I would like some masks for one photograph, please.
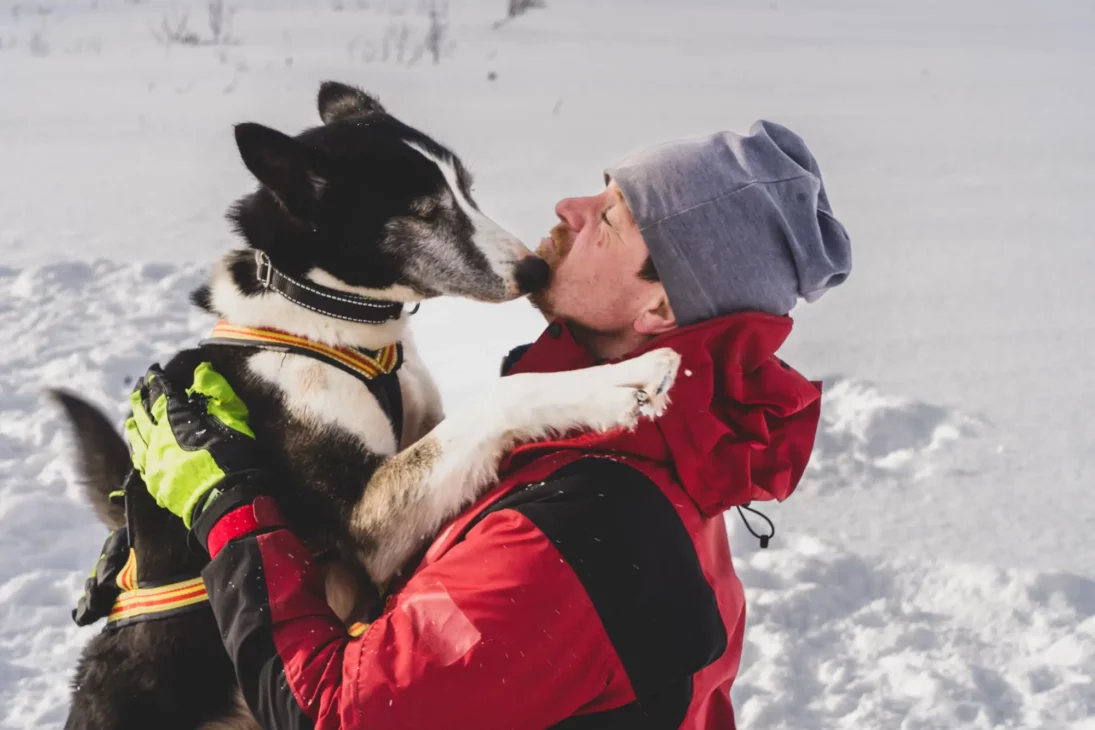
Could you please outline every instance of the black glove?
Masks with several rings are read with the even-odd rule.
[[[250,503],[269,481],[260,468],[261,455],[247,420],[247,409],[226,380],[206,361],[202,361],[200,351],[183,351],[162,369],[154,365],[138,383],[131,396],[132,416],[126,421],[126,433],[134,466],[143,477],[148,490],[158,504],[182,518],[204,548],[211,528],[218,518],[235,508]]]
[[[101,554],[92,572],[85,582],[83,595],[79,598],[77,606],[72,612],[72,618],[77,625],[86,626],[108,616],[121,590],[117,583],[118,575],[127,562],[129,555],[128,532],[125,526],[110,533],[103,546]]]

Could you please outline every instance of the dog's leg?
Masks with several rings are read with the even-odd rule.
[[[374,474],[353,514],[352,530],[360,549],[361,560],[375,582],[382,585],[440,526],[476,498],[495,479],[498,462],[514,445],[577,429],[608,430],[633,427],[641,416],[655,417],[663,411],[681,359],[671,349],[660,349],[621,363],[559,373],[517,375],[501,379],[475,408],[447,418],[417,443],[386,462]]]

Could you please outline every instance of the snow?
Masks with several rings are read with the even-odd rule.
[[[453,145],[477,175],[476,196],[487,212],[529,241],[549,229],[555,199],[596,190],[602,168],[629,151],[664,139],[728,128],[743,131],[759,116],[785,123],[805,136],[822,164],[835,210],[853,235],[857,268],[846,286],[801,311],[782,357],[827,385],[822,430],[806,481],[786,504],[761,506],[779,532],[763,552],[733,513],[727,523],[749,604],[746,650],[733,695],[742,727],[804,728],[927,727],[1095,728],[1095,398],[1091,281],[1095,252],[1087,214],[1095,195],[1095,7],[1083,0],[918,2],[839,0],[557,0],[495,30],[503,1],[450,1],[449,40],[440,63],[407,62],[424,31],[422,8],[413,0],[238,0],[227,44],[163,47],[149,30],[189,13],[189,28],[207,40],[205,0],[51,0],[6,4],[0,13],[0,338],[0,601],[0,728],[60,727],[66,712],[68,676],[92,629],[77,630],[67,616],[104,535],[70,482],[61,420],[40,395],[46,385],[77,389],[119,417],[131,377],[206,332],[210,322],[185,304],[205,265],[233,243],[223,210],[252,185],[234,150],[230,124],[250,119],[292,131],[316,122],[313,100],[319,80],[330,78],[366,85],[397,115]],[[425,305],[415,319],[416,336],[452,411],[473,398],[508,348],[535,337],[541,322],[524,302],[494,307],[446,300]],[[408,39],[402,64],[395,45],[405,25]]]
[[[1069,722],[1092,716],[1091,674],[1095,661],[1095,584],[1081,577],[895,556],[874,560],[805,535],[795,535],[762,552],[743,540],[734,544],[736,563],[748,591],[750,618],[740,675],[733,694],[742,727],[936,728],[941,727],[1067,727]]]

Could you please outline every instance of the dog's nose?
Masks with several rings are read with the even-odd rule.
[[[516,281],[519,291],[523,294],[533,293],[541,290],[547,285],[550,279],[551,271],[548,263],[536,255],[530,255],[518,262],[515,272]]]

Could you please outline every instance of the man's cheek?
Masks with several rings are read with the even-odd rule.
[[[549,288],[558,290],[574,278],[575,269],[573,261],[571,257],[558,257],[557,254],[553,260],[549,259],[548,262],[551,269],[551,277],[549,283]]]

